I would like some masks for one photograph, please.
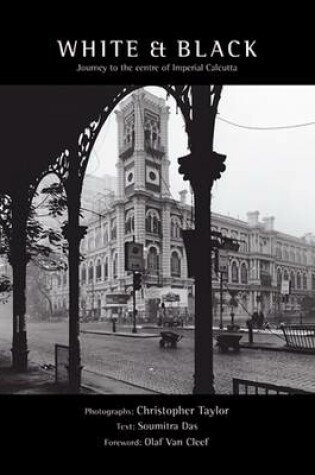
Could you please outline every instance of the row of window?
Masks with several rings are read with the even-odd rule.
[[[101,226],[97,227],[94,232],[89,232],[87,238],[82,241],[82,246],[81,248],[82,252],[89,251],[105,246],[111,241],[115,241],[117,238],[117,221],[115,217],[111,223],[110,234],[108,223],[103,228],[103,234]],[[160,236],[161,234],[161,222],[159,214],[156,210],[151,209],[146,212],[145,226],[146,232]],[[171,226],[170,230],[171,238],[176,239],[181,239],[181,229],[182,227],[180,219],[176,217],[171,217]],[[135,219],[133,210],[129,210],[126,215],[125,222],[125,234],[133,234],[135,230]]]
[[[290,281],[291,289],[296,289],[301,290],[299,289],[307,290],[308,285],[307,280],[307,274],[298,272],[296,274],[293,270],[289,273],[287,270],[282,273],[281,269],[277,269],[277,287],[280,288],[282,283],[282,280],[286,281]],[[313,273],[312,272],[311,279],[311,289],[315,291],[315,274]]]
[[[308,255],[307,257],[306,251],[301,252],[298,250],[291,249],[289,251],[288,248],[281,248],[280,245],[277,245],[276,250],[276,258],[282,260],[300,263],[307,264],[308,260]],[[312,263],[315,264],[315,256],[313,253],[312,258]]]
[[[91,261],[87,267],[84,263],[81,267],[81,283],[93,283],[94,281],[107,280],[109,277],[109,259],[106,257],[103,264],[99,258],[95,264]],[[159,256],[155,247],[151,247],[148,252],[147,259],[147,269],[150,274],[159,274]],[[181,257],[175,250],[171,254],[170,262],[171,272],[171,276],[176,277],[181,277]],[[118,255],[114,254],[112,262],[112,275],[114,279],[118,277]],[[102,273],[102,267],[103,269],[103,276]]]

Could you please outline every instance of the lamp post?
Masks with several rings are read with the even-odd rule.
[[[223,329],[223,272],[220,272],[220,321],[219,328],[222,329]]]
[[[194,192],[195,210],[195,230],[190,238],[192,242],[194,275],[195,279],[195,355],[194,394],[214,394],[213,355],[213,314],[211,265],[212,261],[211,224],[211,191],[214,180],[219,179],[225,168],[224,162],[226,157],[213,151],[214,126],[222,86],[192,86],[191,91],[193,117],[191,125],[191,154],[178,159],[180,173],[184,176],[184,180],[189,180]]]

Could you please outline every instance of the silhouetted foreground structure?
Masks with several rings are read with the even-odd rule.
[[[81,374],[79,331],[79,248],[86,229],[80,225],[79,216],[82,185],[91,151],[101,128],[117,103],[128,94],[139,88],[139,86],[101,87],[86,86],[82,87],[37,86],[15,87],[4,86],[0,88],[1,111],[0,120],[3,157],[5,161],[0,179],[0,191],[4,196],[1,207],[1,219],[5,220],[12,212],[12,226],[10,244],[10,260],[13,270],[14,289],[13,294],[13,367],[19,371],[27,370],[27,338],[25,324],[25,280],[27,259],[26,244],[26,222],[31,201],[39,182],[47,173],[55,173],[64,187],[68,203],[68,222],[62,231],[69,244],[69,346],[70,350],[69,375],[71,391],[77,392],[80,386]],[[194,240],[199,246],[193,246],[195,269],[194,273],[196,294],[195,307],[196,316],[195,345],[195,394],[213,394],[212,321],[212,300],[210,218],[210,194],[213,183],[225,169],[224,156],[216,154],[213,150],[214,125],[222,86],[163,86],[174,98],[184,118],[191,154],[179,160],[181,173],[190,181],[195,197],[195,223]]]

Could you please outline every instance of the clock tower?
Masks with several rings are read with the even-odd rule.
[[[164,100],[155,96],[144,90],[140,89],[127,98],[120,106],[120,110],[116,112],[118,124],[119,156],[117,165],[118,171],[118,190],[119,198],[131,197],[135,192],[143,192],[158,197],[169,197],[169,163],[167,151],[168,145],[168,127],[169,109]]]

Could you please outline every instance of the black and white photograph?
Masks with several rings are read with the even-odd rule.
[[[53,404],[53,413],[76,421],[89,444],[105,451],[114,448],[184,447],[210,450],[224,440],[228,427],[255,419],[262,425],[264,408],[271,408],[274,419],[280,403],[291,412],[295,404],[305,404],[304,418],[315,393],[315,221],[313,205],[315,198],[315,81],[272,81],[272,71],[267,81],[242,79],[242,62],[259,60],[259,41],[254,39],[223,41],[177,40],[176,60],[167,58],[167,42],[153,39],[149,44],[153,64],[142,65],[137,40],[75,40],[55,39],[53,49],[61,64],[71,64],[71,77],[64,81],[6,80],[0,85],[1,162],[0,191],[0,400],[25,412],[29,403],[34,413],[37,404]],[[287,420],[283,411],[277,421]],[[170,72],[178,74],[172,84]],[[73,426],[66,431],[73,437]]]

